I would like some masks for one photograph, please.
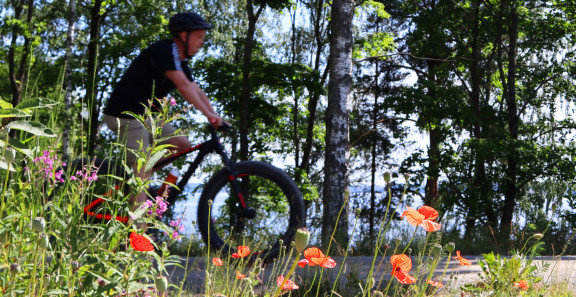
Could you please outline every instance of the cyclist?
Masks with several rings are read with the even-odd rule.
[[[207,117],[210,124],[216,128],[220,127],[224,121],[213,109],[205,93],[197,84],[191,76],[191,70],[188,65],[188,60],[199,51],[204,42],[206,30],[214,28],[196,13],[187,12],[175,14],[170,18],[168,28],[172,38],[156,42],[141,52],[133,61],[113,90],[104,110],[104,120],[107,126],[118,135],[120,141],[124,141],[127,148],[139,150],[141,146],[145,149],[150,145],[152,136],[142,124],[124,112],[130,111],[136,114],[143,114],[146,106],[154,109],[154,102],[151,107],[148,100],[153,99],[156,103],[158,98],[164,98],[176,88],[185,100]],[[191,148],[191,144],[187,137],[179,136],[168,139],[167,143],[174,146],[173,151],[178,152]],[[133,166],[135,174],[142,178],[148,178],[152,172],[138,172],[135,166],[136,156],[127,149],[126,161]],[[159,123],[162,127],[162,136],[172,135],[176,130],[172,125]],[[135,206],[146,201],[146,193],[141,193],[135,197],[131,197],[131,203]]]

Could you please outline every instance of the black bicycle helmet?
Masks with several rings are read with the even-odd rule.
[[[188,32],[196,30],[202,30],[211,29],[214,27],[205,21],[201,16],[195,13],[187,12],[183,13],[178,13],[174,15],[170,18],[168,27],[171,35],[175,38],[181,32]]]

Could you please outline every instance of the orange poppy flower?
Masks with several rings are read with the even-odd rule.
[[[411,284],[416,282],[416,278],[408,274],[412,267],[412,261],[408,256],[404,254],[399,255],[393,255],[390,260],[390,262],[392,265],[392,270],[391,275],[395,276],[397,280],[401,283],[406,284]]]
[[[238,249],[238,251],[232,254],[233,259],[234,258],[238,258],[245,257],[250,254],[250,250],[249,247],[245,246],[239,246]]]
[[[236,275],[237,279],[241,279],[246,277],[246,275],[241,273],[237,271],[236,270]]]
[[[402,219],[405,215],[408,222],[415,226],[421,226],[430,232],[436,231],[440,229],[441,225],[434,221],[439,215],[437,211],[433,208],[429,206],[421,206],[417,211],[411,207],[407,207],[408,210],[404,211],[401,217]]]
[[[298,264],[298,266],[302,268],[306,266],[308,263],[309,265],[309,261],[306,259],[302,259],[300,260],[299,260],[297,264]]]
[[[315,247],[311,247],[311,248],[306,249],[303,254],[308,261],[308,265],[312,266],[317,265],[318,265],[325,268],[334,268],[336,265],[336,263],[332,258],[325,256],[323,252],[319,249]]]
[[[282,290],[286,290],[299,289],[299,285],[298,287],[294,282],[290,280],[286,280],[285,284],[284,282],[284,277],[285,276],[279,275],[277,279],[277,285],[282,287]],[[285,285],[282,285],[283,283]]]
[[[461,258],[460,251],[456,251],[456,256],[452,258],[458,260],[460,265],[471,265],[471,262],[468,260],[462,257]]]
[[[223,261],[219,258],[212,258],[212,261],[213,265],[217,266],[221,266],[223,265]]]
[[[432,279],[428,279],[427,282],[430,285],[436,287],[441,288],[443,287],[443,283],[442,282],[434,281],[430,280]]]
[[[513,286],[526,290],[530,287],[529,286],[527,282],[528,281],[522,280],[513,284],[515,285]]]
[[[143,252],[154,251],[154,248],[149,239],[142,235],[137,234],[136,232],[132,232],[129,239],[131,245],[135,250]]]

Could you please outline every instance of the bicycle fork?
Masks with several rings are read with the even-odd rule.
[[[248,219],[252,219],[256,217],[256,212],[254,208],[248,206],[246,202],[246,198],[243,194],[243,192],[236,176],[231,172],[228,177],[232,189],[239,203],[240,209],[238,213],[239,218]]]

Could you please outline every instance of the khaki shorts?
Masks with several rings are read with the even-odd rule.
[[[109,129],[118,135],[118,142],[126,145],[126,159],[129,164],[134,164],[137,158],[138,157],[129,150],[130,149],[137,151],[144,150],[149,147],[153,140],[151,134],[138,120],[134,119],[120,118],[108,115],[105,114],[103,119]],[[161,137],[164,137],[172,135],[178,130],[169,124],[164,124],[161,128]],[[152,120],[148,119],[146,124],[150,126]]]

